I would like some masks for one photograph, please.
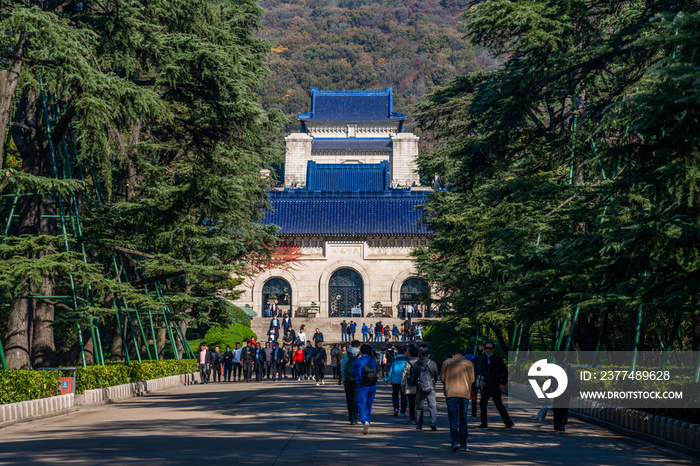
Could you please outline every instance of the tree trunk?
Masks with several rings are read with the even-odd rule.
[[[56,366],[57,361],[54,337],[54,329],[52,324],[55,318],[55,306],[37,301],[33,321],[33,335],[31,347],[32,368]],[[42,285],[38,294],[42,296],[51,296],[55,294],[56,273],[47,271],[42,274]],[[55,218],[45,217],[42,220],[42,233],[46,235],[55,236],[57,232],[57,223]],[[56,196],[50,196],[46,198],[49,203],[44,206],[44,214],[48,216],[55,215],[57,211]]]
[[[166,329],[162,328],[157,330],[156,345],[158,349],[158,359],[165,359],[164,355],[164,351],[166,342]]]
[[[31,347],[32,368],[43,367],[54,367],[56,364],[56,354],[54,338],[54,330],[52,325],[55,315],[55,310],[54,306],[37,301],[33,317],[33,335]],[[51,272],[47,272],[42,275],[42,286],[39,294],[43,296],[50,296],[54,294],[55,278],[55,274]]]
[[[495,333],[500,346],[506,354],[508,353],[510,349],[503,336],[503,332],[501,328],[499,327],[495,327],[494,325],[493,329]]]
[[[110,350],[111,355],[110,358],[111,361],[123,361],[124,359],[123,343],[122,339],[120,326],[119,326],[117,317],[115,314],[113,325],[112,338]]]
[[[31,323],[31,317],[33,305],[33,300],[23,299],[11,300],[8,321],[8,325],[7,332],[4,343],[4,348],[8,370],[26,370],[31,369],[29,347],[30,349],[29,339]]]
[[[136,191],[139,181],[139,177],[137,169],[136,160],[138,156],[136,146],[139,143],[140,139],[141,126],[139,122],[135,122],[132,127],[129,139],[129,143],[131,147],[131,151],[127,155],[126,159],[127,177],[126,202],[132,202],[136,195]]]
[[[700,311],[696,311],[691,313],[692,317],[692,351],[700,351]]]
[[[0,129],[2,136],[0,140],[0,166],[3,166],[5,143],[5,137],[10,119],[10,113],[12,106],[12,99],[15,93],[19,80],[22,64],[21,58],[25,54],[28,37],[26,33],[21,33],[17,44],[14,49],[15,53],[15,58],[9,60],[10,69],[0,71]],[[0,194],[2,194],[2,189],[0,189]]]
[[[77,340],[70,350],[63,354],[59,359],[59,364],[63,366],[77,365],[82,366],[82,360],[79,340]],[[89,328],[81,330],[84,344],[86,360],[86,364],[94,364],[94,359],[93,354],[94,346],[92,343],[91,333]]]
[[[31,369],[31,353],[32,326],[35,304],[34,300],[24,299],[13,299],[10,304],[10,310],[8,318],[8,330],[5,341],[8,369]],[[39,176],[44,173],[45,158],[40,156],[39,145],[41,118],[37,111],[35,95],[25,89],[19,103],[18,119],[23,120],[27,129],[13,132],[13,138],[22,157],[22,168],[24,172]],[[19,213],[18,235],[41,235],[41,215],[42,199],[40,195],[21,197]],[[20,293],[25,294],[34,292],[28,285],[26,291]],[[0,109],[0,120],[2,117],[2,109]]]

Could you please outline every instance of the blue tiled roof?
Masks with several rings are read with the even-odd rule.
[[[270,192],[272,211],[267,213],[262,223],[280,226],[279,235],[425,235],[429,233],[421,222],[422,210],[418,207],[427,201],[427,193],[405,191],[367,194],[314,193],[310,192]]]
[[[393,146],[391,138],[314,138],[312,142],[312,151],[393,151]]]
[[[390,189],[390,173],[388,161],[383,161],[378,164],[318,164],[313,161],[307,162],[306,187],[307,191],[338,192],[371,192],[384,191]]]
[[[312,88],[311,95],[312,103],[311,112],[297,115],[301,121],[337,121],[341,122],[364,121],[399,121],[406,118],[406,114],[397,113],[393,111],[393,105],[392,88],[390,87],[383,91],[320,91],[316,88]]]

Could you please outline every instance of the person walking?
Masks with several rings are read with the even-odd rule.
[[[260,382],[264,377],[265,364],[266,360],[265,350],[261,347],[260,343],[257,343],[253,351],[254,359],[254,371],[255,377],[257,382]]]
[[[212,376],[213,381],[221,382],[222,366],[223,360],[223,356],[218,345],[214,350],[214,351],[211,355],[212,362],[211,367],[213,374],[213,378]]]
[[[325,367],[327,360],[327,355],[324,347],[323,346],[323,340],[318,341],[313,355],[313,364],[315,375],[316,385],[325,385],[324,379],[325,373]]]
[[[467,415],[469,403],[475,378],[473,363],[466,359],[462,350],[456,350],[452,357],[443,362],[440,378],[443,383],[444,394],[447,406],[451,440],[450,452],[463,451],[468,451],[467,441],[468,433]]]
[[[565,428],[568,422],[568,408],[572,399],[576,399],[580,391],[580,384],[579,380],[570,364],[564,362],[565,352],[557,351],[554,355],[558,365],[564,370],[567,376],[568,382],[566,389],[561,395],[553,399],[553,424],[554,430],[560,434],[565,434]],[[558,383],[555,378],[552,392],[558,388]]]
[[[419,351],[416,347],[411,347],[407,352],[408,360],[404,367],[402,375],[401,384],[402,391],[407,399],[408,408],[411,424],[416,425],[416,416],[415,418],[416,410],[416,392],[417,388],[415,384],[411,384],[410,380],[410,376],[413,365],[418,361]]]
[[[368,328],[366,324],[364,322],[361,328],[361,330],[363,341],[363,342],[367,342],[368,340]]]
[[[291,317],[286,313],[284,313],[282,321],[283,334],[285,334],[286,336],[287,331],[292,328],[292,324]]]
[[[307,340],[303,324],[297,335],[297,343],[306,346]]]
[[[393,359],[392,363],[389,367],[389,372],[385,379],[384,383],[385,387],[389,382],[392,386],[392,402],[394,409],[394,417],[397,417],[400,413],[405,416],[407,405],[407,399],[401,389],[402,377],[405,365],[408,363],[408,359],[405,355],[406,351],[406,347],[402,346],[398,349],[399,355]]]
[[[337,356],[338,360],[338,384],[343,386],[343,370],[341,366],[341,362],[345,357],[347,350],[350,346],[350,342],[347,342],[340,346]]]
[[[273,312],[272,315],[269,328],[270,330],[274,329],[279,332],[280,328],[280,321],[276,314],[276,312]]]
[[[304,350],[304,354],[305,372],[306,374],[305,379],[315,380],[314,374],[312,370],[313,358],[314,349],[312,346],[310,341],[307,341]]]
[[[272,345],[270,341],[265,344],[265,358],[263,376],[267,375],[266,376],[269,381],[270,375],[272,368],[272,352],[274,344],[274,341]]]
[[[477,417],[477,400],[480,390],[477,382],[480,380],[482,373],[482,367],[483,361],[486,357],[484,353],[484,349],[483,345],[478,345],[476,349],[477,354],[474,357],[472,361],[474,368],[475,378],[475,382],[473,386],[474,393],[475,395],[472,399],[472,417]]]
[[[331,365],[333,373],[333,379],[339,378],[339,370],[338,355],[340,351],[337,344],[333,344],[330,351],[331,361]]]
[[[242,349],[241,356],[241,363],[243,367],[243,374],[245,382],[250,382],[253,370],[254,358],[254,353],[255,349],[253,346],[252,341],[248,341],[246,347]]]
[[[502,358],[494,354],[495,345],[490,342],[484,345],[486,357],[482,361],[482,374],[480,383],[481,393],[480,407],[481,413],[481,424],[476,428],[483,429],[488,429],[487,409],[488,401],[491,397],[505,425],[504,430],[509,430],[513,428],[514,424],[509,416],[501,398],[501,391],[505,389],[507,383],[508,375],[507,368]]]
[[[241,356],[242,350],[240,343],[236,343],[235,348],[233,351],[233,378],[236,382],[236,376],[238,381],[240,381],[242,372]]]
[[[231,374],[233,366],[233,360],[234,356],[230,346],[227,344],[226,350],[223,354],[223,357],[224,381],[230,382],[231,378]]]
[[[341,342],[345,342],[348,341],[347,331],[348,325],[346,321],[347,320],[343,320],[340,325],[341,327]]]
[[[316,347],[319,342],[323,343],[324,341],[324,337],[323,335],[317,327],[313,336],[312,338],[313,342],[313,343]]]
[[[271,353],[272,373],[272,381],[281,380],[282,376],[282,368],[284,364],[285,355],[285,351],[280,347],[278,342],[275,342]]]
[[[411,383],[416,385],[416,429],[421,429],[424,421],[424,404],[427,404],[430,417],[430,426],[431,430],[438,430],[436,425],[437,419],[436,392],[435,391],[439,374],[435,362],[430,359],[430,350],[427,348],[420,348],[419,353],[419,360],[412,366],[411,373]]]
[[[370,324],[368,327],[369,342],[375,341],[374,340],[374,326]]]
[[[304,350],[302,345],[299,345],[297,349],[294,354],[293,360],[294,364],[295,375],[298,377],[298,381],[301,381],[305,371],[304,354]]]
[[[360,423],[364,426],[362,434],[367,435],[370,429],[372,405],[376,394],[376,386],[378,379],[378,373],[379,369],[375,360],[372,356],[373,351],[371,345],[365,344],[360,347],[361,357],[356,360],[353,365],[352,372],[357,384],[357,403]]]
[[[349,418],[351,425],[358,424],[359,416],[357,401],[357,382],[352,373],[353,366],[355,362],[360,356],[360,349],[361,343],[357,340],[353,340],[346,350],[341,362],[341,373],[344,387]]]
[[[198,356],[199,367],[200,379],[202,385],[208,383],[207,373],[209,370],[211,362],[211,353],[207,350],[206,345],[201,345],[200,350]]]

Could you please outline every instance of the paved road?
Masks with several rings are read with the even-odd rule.
[[[392,417],[390,387],[379,387],[371,434],[363,437],[360,427],[350,426],[343,406],[345,394],[336,383],[318,387],[310,382],[286,381],[253,383],[216,383],[183,387],[119,403],[87,409],[68,415],[11,426],[0,430],[0,464],[42,465],[89,464],[103,465],[116,464],[144,465],[157,464],[240,464],[290,466],[315,464],[328,465],[463,465],[468,464],[501,465],[629,465],[694,464],[689,460],[572,419],[566,436],[554,434],[550,425],[533,421],[537,410],[528,404],[511,404],[510,412],[517,426],[514,430],[502,432],[500,419],[492,407],[491,430],[485,431],[469,430],[469,452],[448,453],[449,437],[444,399],[438,398],[439,431],[416,431],[406,419]],[[470,428],[477,425],[476,418],[470,418]]]

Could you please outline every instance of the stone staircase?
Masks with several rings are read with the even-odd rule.
[[[309,340],[312,337],[317,327],[324,336],[324,343],[341,343],[341,327],[340,325],[343,320],[350,322],[350,318],[327,318],[292,318],[292,328],[297,332],[303,324],[305,327],[305,332]],[[395,323],[399,329],[404,320],[396,318],[383,318],[370,317],[359,319],[351,319],[358,323],[357,331],[355,337],[362,342],[362,335],[360,331],[363,323],[375,325],[378,321],[392,328]],[[254,317],[251,322],[251,328],[261,342],[267,341],[267,332],[270,326],[271,318]],[[413,321],[415,322],[440,320],[436,318],[418,318]]]

